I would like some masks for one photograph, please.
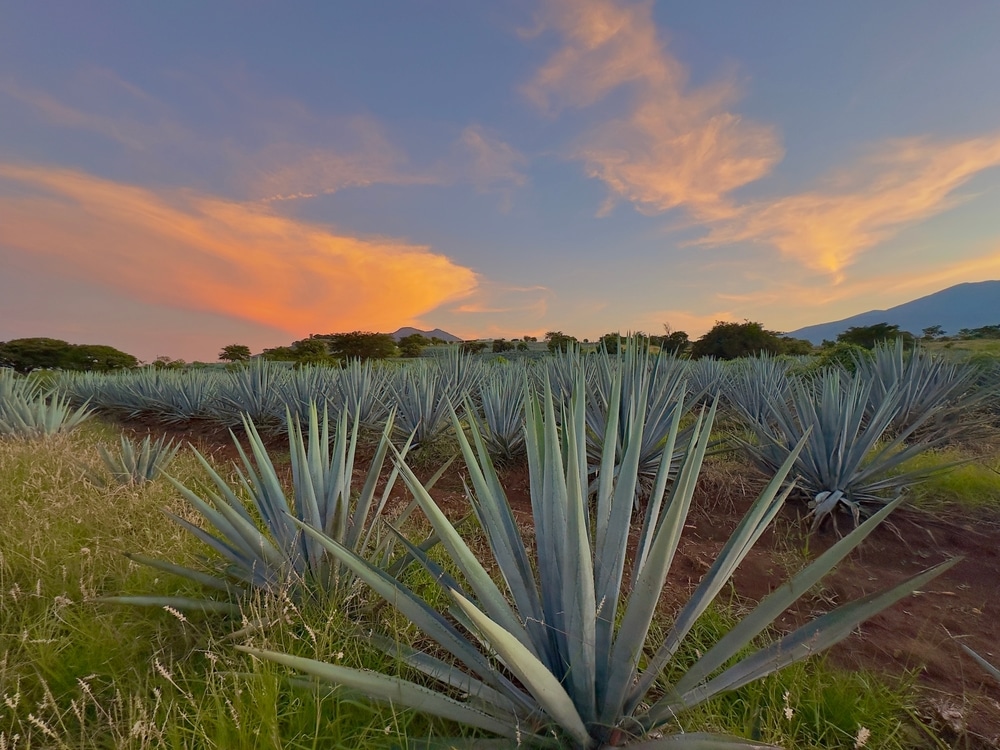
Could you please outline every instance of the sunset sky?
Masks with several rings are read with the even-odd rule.
[[[5,2],[0,10],[0,340],[38,335],[115,346],[149,361],[159,355],[213,361],[222,345],[244,342],[255,352],[315,333],[439,327],[466,338],[566,332],[587,339],[610,331],[682,329],[699,336],[717,320],[755,320],[781,332],[898,304],[961,282],[1000,278],[1000,4],[994,0],[795,3],[735,0],[677,3],[612,0],[438,0],[284,3],[269,1]]]

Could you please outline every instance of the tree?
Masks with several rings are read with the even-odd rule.
[[[913,343],[914,337],[910,333],[900,330],[898,325],[883,322],[867,326],[852,326],[837,336],[837,342],[855,344],[868,349],[874,349],[877,343],[888,340],[894,340],[899,337],[903,338],[905,343]]]
[[[382,359],[397,356],[398,352],[395,341],[390,334],[356,331],[346,333],[338,333],[313,336],[312,338],[323,340],[327,342],[330,354],[342,360],[359,359],[363,361],[373,359]]]
[[[762,353],[779,354],[784,352],[784,343],[779,333],[764,329],[760,323],[747,320],[743,323],[717,321],[715,326],[694,343],[691,348],[691,356],[696,359],[709,356],[726,360],[755,355]]]
[[[0,344],[0,366],[12,368],[21,373],[27,373],[39,369],[55,369],[85,371],[105,371],[139,366],[137,358],[110,346],[102,345],[76,345],[57,339],[38,337],[11,340]]]
[[[503,353],[514,349],[515,347],[514,343],[507,341],[502,338],[498,339],[494,339],[492,343],[492,353]]]
[[[545,338],[549,352],[563,351],[567,351],[574,347],[579,342],[575,337],[565,334],[561,331],[550,331],[545,334]]]
[[[483,341],[473,340],[463,342],[460,346],[460,350],[462,353],[475,354],[482,352],[487,347],[487,343]]]
[[[137,367],[139,363],[138,359],[134,356],[107,345],[75,345],[71,357],[72,366],[64,369],[73,369],[87,371],[99,371],[103,372],[120,369],[129,369]]]
[[[249,360],[251,356],[251,351],[248,346],[239,344],[231,344],[223,347],[218,356],[220,360],[234,363],[237,362],[243,362]]]
[[[410,358],[415,357],[419,357],[423,348],[433,342],[418,332],[401,338],[397,343],[401,356]]]
[[[944,328],[940,325],[932,325],[934,326],[929,326],[922,329],[922,340],[933,340],[942,337],[944,334]]]

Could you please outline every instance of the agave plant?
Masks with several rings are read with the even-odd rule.
[[[588,429],[587,452],[591,473],[597,473],[604,453],[604,442],[610,425],[616,435],[618,457],[625,458],[631,433],[631,424],[638,418],[629,409],[638,408],[644,423],[638,470],[644,486],[636,492],[648,491],[659,467],[663,450],[675,418],[687,412],[685,396],[687,386],[683,362],[670,355],[651,355],[647,348],[635,346],[618,346],[618,353],[610,354],[603,348],[596,356],[595,371],[588,385],[589,392],[586,401],[586,421]],[[612,421],[612,400],[617,397],[619,401],[615,406],[616,421]],[[615,383],[621,384],[616,391]],[[619,464],[613,470],[620,470]]]
[[[30,389],[21,394],[14,394],[0,401],[0,435],[34,438],[69,432],[94,414],[86,402],[74,411],[68,397],[38,393],[30,396]]]
[[[498,463],[510,464],[524,455],[525,448],[524,433],[524,414],[523,403],[528,374],[524,366],[508,366],[495,369],[481,382],[476,401],[478,409],[472,404],[466,409],[471,418],[476,420],[483,440],[492,459]]]
[[[126,436],[121,435],[119,451],[113,454],[102,445],[98,449],[104,463],[109,471],[114,482],[121,485],[140,484],[154,480],[165,470],[181,448],[181,444],[162,436],[154,442],[149,434],[138,444]],[[100,478],[92,473],[91,478],[102,484]]]
[[[29,400],[39,395],[41,388],[37,382],[25,377],[21,376],[12,368],[0,368],[0,404],[9,399],[16,399]]]
[[[245,365],[228,372],[226,381],[220,387],[213,411],[212,417],[228,426],[236,426],[248,416],[258,427],[267,431],[280,430],[286,408],[282,398],[283,385],[291,378],[289,369],[284,364],[256,358]]]
[[[442,685],[441,691],[396,677],[245,646],[240,650],[295,668],[322,680],[368,693],[373,698],[447,718],[507,738],[495,747],[613,748],[633,743],[635,748],[762,748],[761,744],[702,733],[677,733],[675,718],[689,708],[806,657],[846,637],[864,619],[907,595],[953,563],[943,564],[889,590],[840,607],[748,656],[739,657],[750,642],[851,550],[889,513],[889,507],[840,541],[767,598],[673,684],[664,685],[664,670],[688,634],[778,511],[790,489],[781,487],[798,453],[794,450],[743,520],[687,604],[679,611],[665,640],[657,646],[648,642],[654,613],[680,540],[709,438],[715,407],[696,419],[681,467],[666,494],[674,450],[665,450],[638,538],[629,581],[625,582],[637,470],[644,427],[643,412],[632,405],[627,455],[617,456],[617,413],[610,415],[595,513],[592,517],[587,481],[585,391],[579,379],[568,407],[558,410],[548,386],[542,399],[529,395],[526,404],[526,436],[537,555],[530,555],[477,429],[471,427],[471,441],[457,431],[474,490],[468,495],[487,537],[499,577],[495,580],[402,461],[400,471],[462,577],[459,582],[417,549],[412,550],[455,603],[448,618],[401,583],[315,528],[302,527],[449,654],[450,660],[374,638],[379,644]],[[667,441],[672,445],[678,436],[676,417]],[[610,410],[617,412],[619,400],[613,397]]]
[[[771,417],[773,403],[787,399],[790,387],[790,380],[788,376],[789,362],[765,353],[759,355],[742,359],[725,382],[723,391],[727,403],[749,424],[766,423]]]
[[[899,410],[901,392],[890,388],[876,410],[870,413],[868,407],[871,383],[832,368],[821,373],[814,382],[793,381],[789,400],[777,400],[772,405],[772,419],[767,423],[758,422],[751,424],[759,441],[756,445],[742,441],[742,445],[754,463],[765,473],[774,472],[795,453],[794,471],[803,490],[812,496],[813,528],[840,507],[848,509],[857,525],[861,516],[887,503],[886,493],[895,493],[949,467],[937,467],[908,471],[898,471],[906,461],[941,442],[942,436],[906,443],[912,434],[930,417],[930,413],[913,420],[909,427],[889,438],[885,437]]]
[[[400,369],[390,384],[398,420],[398,432],[402,435],[415,435],[414,444],[421,447],[433,442],[448,432],[451,428],[449,413],[452,401],[461,402],[466,394],[445,374],[420,363]]]
[[[918,420],[921,426],[920,432],[950,438],[958,434],[968,435],[975,422],[974,416],[977,408],[987,399],[996,394],[996,388],[976,387],[978,371],[964,363],[946,361],[919,347],[906,351],[902,337],[892,342],[885,342],[876,346],[871,357],[867,359],[858,358],[856,364],[857,375],[872,383],[869,399],[869,412],[874,413],[891,392],[898,391],[900,396],[898,409],[888,429],[893,435],[906,431]]]
[[[395,541],[390,535],[378,535],[376,522],[384,511],[398,472],[394,469],[379,499],[376,491],[394,425],[391,414],[358,497],[351,492],[358,433],[357,419],[349,430],[346,413],[341,413],[332,435],[326,410],[321,420],[313,402],[305,429],[286,413],[291,458],[293,497],[288,498],[260,434],[250,419],[243,419],[253,461],[234,438],[243,466],[237,469],[240,487],[249,499],[249,506],[200,453],[194,451],[216,488],[203,496],[172,478],[168,478],[206,522],[208,531],[168,511],[167,516],[213,549],[225,564],[213,570],[196,570],[134,553],[129,558],[190,579],[227,595],[223,600],[136,596],[110,597],[104,600],[144,605],[238,612],[238,600],[253,590],[272,592],[287,591],[295,598],[343,599],[355,579],[345,565],[307,534],[302,533],[297,524],[304,521],[352,551],[387,566]]]

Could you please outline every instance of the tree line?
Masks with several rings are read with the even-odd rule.
[[[491,352],[499,355],[540,349],[555,353],[583,345],[616,353],[621,346],[635,346],[692,358],[712,357],[727,360],[764,353],[778,355],[806,355],[841,346],[856,346],[871,350],[878,342],[901,337],[910,346],[918,341],[1000,339],[1000,324],[961,329],[953,336],[946,336],[940,325],[923,328],[919,337],[887,322],[851,327],[837,336],[835,341],[824,341],[818,349],[808,341],[792,338],[766,328],[759,322],[747,320],[743,322],[719,321],[699,339],[691,340],[686,332],[665,326],[663,335],[610,332],[593,342],[558,331],[548,331],[540,342],[536,336],[526,335],[521,338],[465,341],[458,346],[467,353]],[[356,359],[365,360],[420,356],[424,348],[448,343],[440,339],[413,334],[396,341],[391,334],[360,331],[310,335],[288,345],[265,349],[258,356],[266,360],[289,362],[298,365],[331,365]],[[133,368],[142,364],[137,357],[107,345],[91,344],[73,344],[57,339],[37,337],[0,342],[0,365],[24,373],[40,369],[80,371],[108,371]],[[255,356],[247,345],[232,344],[222,347],[218,360],[233,363],[245,362]],[[148,364],[158,368],[187,366],[185,361],[161,357]]]

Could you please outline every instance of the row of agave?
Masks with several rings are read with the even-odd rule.
[[[616,439],[622,456],[628,447],[630,410],[638,409],[647,424],[639,456],[640,485],[637,498],[648,493],[674,419],[684,419],[694,405],[709,403],[717,397],[748,434],[738,441],[751,460],[766,472],[773,472],[806,435],[806,447],[793,468],[820,524],[833,510],[846,509],[857,520],[886,502],[886,498],[927,475],[900,469],[914,455],[970,433],[984,407],[997,400],[997,382],[982,382],[981,372],[974,367],[933,357],[923,350],[906,351],[899,341],[879,346],[870,357],[859,357],[851,369],[836,367],[798,373],[792,360],[763,356],[726,363],[709,360],[690,362],[623,346],[617,354],[566,352],[542,361],[488,364],[462,354],[394,366],[353,363],[344,369],[316,368],[293,370],[260,360],[236,371],[179,373],[152,370],[109,376],[68,376],[62,387],[75,398],[125,416],[145,416],[171,421],[201,417],[232,426],[247,415],[260,430],[275,430],[302,423],[312,402],[379,432],[392,412],[396,445],[410,438],[418,447],[455,434],[449,416],[453,404],[466,424],[475,422],[493,461],[503,464],[523,459],[525,449],[523,408],[525,393],[540,393],[546,382],[559,403],[566,404],[578,379],[586,390],[587,457],[593,490],[612,407],[617,405]],[[620,378],[623,388],[613,405],[611,383]]]
[[[890,589],[839,607],[765,647],[753,649],[754,640],[882,522],[899,500],[885,506],[771,594],[669,685],[663,675],[699,617],[707,610],[793,490],[786,479],[808,442],[793,447],[688,601],[674,617],[667,637],[658,642],[650,636],[660,595],[667,581],[709,443],[717,405],[701,410],[684,432],[680,427],[684,396],[674,403],[645,506],[638,515],[633,508],[649,428],[659,430],[657,411],[648,409],[649,395],[619,368],[607,373],[606,391],[594,391],[577,369],[565,398],[546,376],[540,391],[522,383],[523,431],[530,481],[534,544],[526,544],[476,421],[464,425],[455,409],[446,409],[469,474],[468,499],[493,555],[488,561],[472,550],[405,462],[405,452],[392,446],[393,422],[388,419],[361,492],[353,493],[350,486],[359,422],[342,411],[334,427],[310,404],[304,430],[286,413],[292,466],[292,497],[283,490],[261,437],[250,419],[245,422],[250,445],[234,489],[204,461],[215,488],[203,497],[181,484],[176,486],[206,521],[201,527],[179,517],[174,520],[214,549],[222,563],[208,571],[183,568],[166,561],[135,558],[200,582],[218,593],[201,601],[122,596],[118,601],[239,612],[241,601],[255,590],[291,589],[300,596],[320,593],[327,605],[338,606],[363,583],[439,646],[433,656],[394,639],[356,610],[361,635],[423,676],[421,682],[245,646],[240,649],[382,701],[440,716],[498,736],[497,747],[763,748],[761,743],[700,733],[678,733],[677,718],[688,709],[826,648],[847,636],[864,619],[908,595],[956,562],[948,561]],[[414,499],[404,514],[419,506],[436,537],[418,544],[407,539],[400,521],[383,522],[389,488],[377,493],[378,475],[391,455],[390,487],[399,475]],[[405,584],[401,567],[415,560],[446,592],[453,606],[442,612]],[[598,446],[596,481],[590,471],[595,440],[587,411],[597,392],[608,408]],[[444,550],[433,557],[426,552],[436,540]],[[638,542],[630,553],[633,524],[638,525]],[[405,552],[393,556],[396,541]]]

